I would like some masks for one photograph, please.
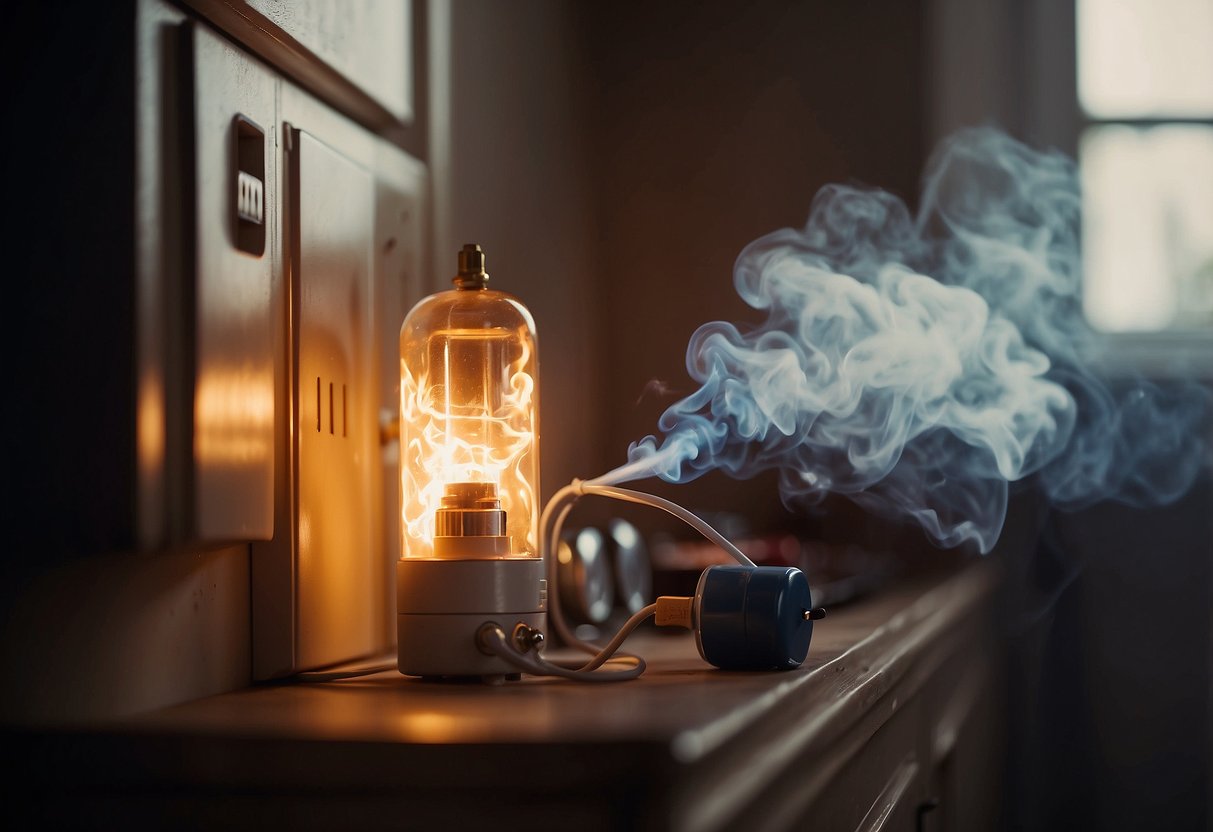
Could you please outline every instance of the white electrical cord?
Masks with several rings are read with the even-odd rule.
[[[540,525],[541,552],[546,560],[549,592],[548,617],[552,628],[564,644],[594,655],[599,651],[598,647],[578,639],[572,632],[564,620],[559,601],[558,566],[558,554],[555,534],[557,534],[565,518],[581,494],[579,481],[575,480],[572,484],[557,491],[549,501],[541,514]]]
[[[397,669],[396,663],[386,663],[348,671],[304,671],[276,681],[284,683],[301,682],[309,683],[335,681],[366,676]]]
[[[705,536],[709,540],[719,546],[742,565],[753,568],[757,566],[741,550],[701,518],[679,505],[661,497],[643,492],[611,486],[598,485],[592,482],[582,483],[582,493],[605,496],[624,501],[648,505],[661,509],[682,520]]]
[[[636,612],[624,623],[609,643],[605,646],[589,661],[577,668],[579,671],[586,672],[594,671],[612,657],[627,638],[640,624],[656,612],[657,606],[654,602]],[[630,654],[621,654],[621,656],[630,656]]]
[[[646,668],[645,662],[639,656],[623,655],[610,659],[604,657],[603,661],[630,660],[631,666],[618,670],[599,670],[591,672],[578,668],[570,668],[560,664],[547,661],[535,651],[522,652],[512,645],[504,630],[498,625],[490,622],[483,625],[477,633],[477,644],[484,650],[503,659],[521,671],[540,676],[553,676],[588,682],[625,681],[639,677]]]
[[[640,611],[625,623],[609,644],[602,648],[577,638],[565,621],[560,607],[558,587],[558,554],[556,550],[564,521],[578,499],[587,494],[647,505],[661,509],[681,519],[727,552],[742,565],[754,567],[754,563],[731,542],[698,516],[671,501],[648,493],[601,484],[596,480],[576,480],[556,492],[544,508],[540,519],[541,552],[547,560],[549,595],[549,619],[555,632],[565,644],[588,653],[594,657],[578,671],[583,672],[597,668],[613,654],[636,626],[656,610],[655,604]],[[640,661],[639,657],[621,653],[620,657]]]

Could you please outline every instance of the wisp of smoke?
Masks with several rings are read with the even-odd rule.
[[[719,321],[700,326],[689,343],[686,366],[699,389],[669,407],[658,421],[663,437],[650,436],[630,446],[628,463],[595,481],[612,484],[654,475],[679,483],[716,468],[741,479],[771,468],[779,469],[781,495],[788,506],[838,493],[881,515],[913,518],[943,547],[971,541],[986,553],[998,538],[1006,513],[1009,484],[1034,474],[1046,494],[1060,507],[1076,508],[1109,498],[1140,505],[1170,502],[1187,491],[1208,453],[1201,425],[1209,410],[1209,393],[1193,383],[1165,390],[1141,380],[1115,393],[1089,369],[1098,343],[1081,312],[1080,199],[1075,165],[1061,154],[1036,152],[991,128],[963,131],[944,143],[930,161],[917,217],[897,197],[875,189],[831,185],[818,192],[803,230],[781,229],[748,244],[734,265],[736,291],[766,319],[750,328]]]

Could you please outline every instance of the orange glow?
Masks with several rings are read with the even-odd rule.
[[[150,472],[162,465],[165,451],[165,425],[163,387],[152,373],[147,373],[139,385],[137,412],[137,443],[139,464],[142,471]]]
[[[248,370],[205,370],[198,381],[195,396],[195,456],[204,464],[231,464],[242,465],[266,459],[272,455],[271,435],[274,413],[272,376]]]
[[[481,722],[480,728],[488,727],[489,720],[472,720],[466,715],[459,715],[429,711],[418,711],[409,713],[402,713],[399,717],[399,726],[404,736],[410,741],[424,743],[439,743],[450,742],[468,734],[470,728],[478,726],[469,726],[469,722]]]

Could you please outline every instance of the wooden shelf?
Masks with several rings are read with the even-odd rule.
[[[539,825],[575,822],[589,828],[646,823],[660,828],[719,829],[741,822],[782,827],[829,802],[843,823],[864,818],[881,799],[915,807],[928,791],[933,758],[947,756],[973,703],[962,695],[989,623],[996,570],[984,562],[956,573],[917,580],[834,612],[816,627],[808,661],[800,670],[782,673],[726,673],[701,661],[689,635],[646,632],[628,643],[650,663],[645,677],[631,683],[590,685],[531,678],[501,686],[422,682],[390,672],[323,684],[263,686],[205,699],[88,730],[28,733],[15,739],[36,762],[33,787],[40,788],[37,765],[56,766],[46,786],[73,783],[85,796],[112,805],[115,793],[135,816],[183,811],[224,822],[252,823],[266,807],[310,807],[299,821],[303,826],[380,817],[480,820],[508,825],[509,817],[539,819]],[[858,761],[873,768],[870,786],[845,800],[826,788]],[[866,753],[904,710],[909,738],[888,754]],[[938,686],[940,705],[922,712],[923,691]],[[244,797],[261,795],[255,811]]]

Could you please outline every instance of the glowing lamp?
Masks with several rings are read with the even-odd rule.
[[[401,673],[422,676],[492,676],[517,673],[517,668],[477,647],[476,631],[485,621],[495,621],[508,631],[521,627],[521,634],[544,629],[546,588],[538,537],[538,404],[535,326],[527,308],[505,293],[488,289],[484,252],[475,244],[460,250],[455,288],[423,299],[407,314],[400,333],[401,387],[400,444],[401,497],[400,510],[401,551],[397,566],[398,666]]]

